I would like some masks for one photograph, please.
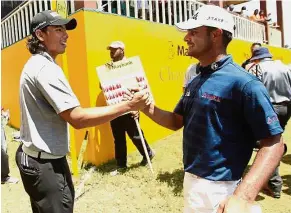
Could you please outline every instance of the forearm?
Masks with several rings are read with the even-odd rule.
[[[101,107],[85,108],[83,108],[79,107],[74,109],[71,113],[71,117],[72,119],[70,123],[72,126],[78,129],[96,126],[107,122],[110,121],[127,112],[129,112],[130,108],[126,102],[122,102],[122,103],[114,105]]]
[[[272,137],[261,141],[264,145],[258,152],[254,161],[253,164],[241,183],[235,191],[234,194],[243,199],[249,201],[254,201],[256,197],[265,183],[269,180],[269,178],[272,174],[275,168],[278,166],[283,154],[284,148],[283,143],[281,139],[281,134],[276,136]]]
[[[145,114],[151,119],[158,124],[164,127],[172,130],[176,130],[180,129],[183,125],[182,121],[179,121],[177,118],[178,114],[177,116],[175,113],[163,110],[155,106],[151,106],[151,108],[150,110],[147,108],[143,110],[144,114]]]

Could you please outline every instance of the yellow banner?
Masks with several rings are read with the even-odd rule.
[[[67,10],[67,1],[65,0],[56,0],[56,12],[60,14],[62,17],[67,18],[68,13]]]

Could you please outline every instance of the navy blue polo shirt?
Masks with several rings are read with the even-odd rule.
[[[175,108],[174,112],[183,116],[184,127],[183,134],[183,159],[185,171],[210,180],[219,181],[228,181],[237,180],[241,178],[251,156],[255,141],[279,134],[283,132],[271,103],[267,91],[262,83],[254,76],[246,72],[238,65],[234,63],[231,56],[226,56],[221,60],[209,66],[200,68],[201,73],[188,84],[184,94]]]

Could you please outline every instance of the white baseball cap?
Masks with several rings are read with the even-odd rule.
[[[123,42],[119,41],[114,41],[106,48],[108,49],[113,48],[117,48],[115,49],[120,48],[124,50],[125,48],[125,46]]]
[[[206,26],[218,28],[229,32],[233,35],[234,33],[234,21],[232,15],[226,10],[220,7],[213,5],[206,5],[199,8],[192,18],[184,22],[177,23],[176,26],[177,27],[181,30],[188,30],[197,28],[202,26]]]

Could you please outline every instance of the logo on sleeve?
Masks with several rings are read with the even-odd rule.
[[[206,99],[215,101],[216,102],[221,102],[221,97],[215,96],[217,95],[210,94],[205,92],[205,93],[202,94],[202,98],[206,98]]]
[[[279,121],[277,115],[272,115],[274,116],[267,117],[267,124],[269,124],[269,125]]]

